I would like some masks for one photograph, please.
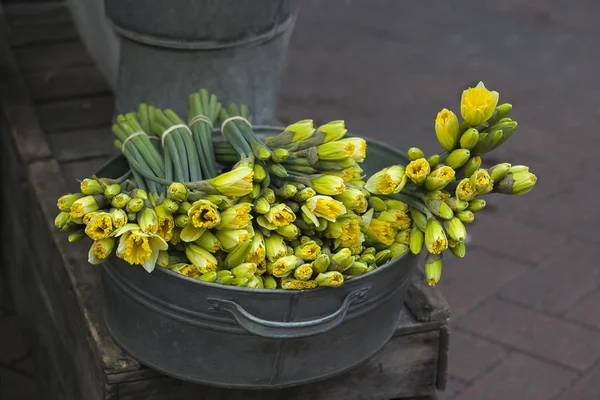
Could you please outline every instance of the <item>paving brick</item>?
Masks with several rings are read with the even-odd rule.
[[[0,366],[0,399],[13,400],[38,400],[42,398],[37,390],[37,387],[34,381],[16,372]]]
[[[499,258],[481,250],[468,251],[465,258],[458,262],[448,266],[444,270],[441,280],[438,285],[441,291],[448,301],[451,309],[451,318],[455,319],[464,315],[473,307],[494,293],[505,284],[526,271],[528,267],[515,261]]]
[[[566,240],[566,236],[549,230],[532,227],[517,221],[509,212],[500,208],[496,214],[486,213],[485,209],[475,217],[479,222],[471,229],[467,228],[473,236],[473,245],[490,250],[499,252],[529,263],[536,264],[556,251],[556,247],[561,246]]]
[[[600,364],[597,364],[594,368],[589,371],[582,377],[571,387],[559,397],[559,400],[583,400],[600,399]]]
[[[28,344],[25,342],[17,324],[16,317],[11,316],[0,321],[0,362],[6,365],[11,363],[26,356],[28,351]]]
[[[479,376],[489,368],[500,361],[507,354],[507,350],[501,346],[460,331],[452,330],[450,337],[449,362],[449,373],[465,381],[470,382]]]
[[[600,270],[596,261],[600,258],[600,248],[592,245],[579,242],[571,242],[562,246],[549,249],[554,253],[543,262],[539,267],[528,272],[502,289],[500,296],[513,300],[530,307],[554,313],[561,313],[573,306],[577,301],[600,285]]]
[[[600,357],[600,333],[580,326],[499,300],[492,299],[455,323],[457,327],[517,349],[533,354],[541,358],[554,361],[577,370],[583,371],[592,366]]]
[[[568,319],[580,322],[600,329],[600,290],[596,290],[587,296],[578,303],[573,305],[568,311],[565,316]]]
[[[520,354],[514,353],[509,356],[497,367],[458,395],[455,400],[544,400],[549,400],[558,394],[575,380],[578,375],[574,372],[563,368],[538,361],[530,357]]]
[[[437,393],[437,400],[451,400],[455,398],[467,385],[467,383],[458,378],[449,375],[448,380],[445,391]]]

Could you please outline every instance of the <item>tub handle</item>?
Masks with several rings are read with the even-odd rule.
[[[338,326],[344,319],[350,305],[364,301],[371,285],[369,285],[351,292],[346,296],[339,309],[332,313],[326,316],[312,320],[296,322],[284,322],[265,320],[257,317],[251,314],[234,301],[214,298],[208,298],[207,300],[211,306],[209,310],[219,312],[225,312],[231,314],[240,326],[249,333],[268,338],[277,339],[288,339],[312,336],[324,333]]]

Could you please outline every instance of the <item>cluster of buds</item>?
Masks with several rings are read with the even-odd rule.
[[[450,110],[443,109],[436,118],[435,132],[444,151],[427,158],[419,148],[410,148],[406,164],[389,166],[366,179],[360,163],[366,158],[366,140],[348,136],[344,121],[333,121],[315,128],[312,120],[303,120],[290,125],[275,137],[261,138],[254,133],[246,108],[232,105],[225,109],[204,91],[190,96],[189,128],[172,111],[141,107],[139,114],[131,113],[119,118],[114,130],[131,168],[132,178],[125,176],[116,180],[92,177],[82,180],[80,193],[65,195],[58,200],[59,214],[54,222],[73,241],[87,237],[93,241],[89,251],[89,262],[95,265],[105,261],[112,252],[129,264],[140,265],[150,273],[157,265],[190,278],[217,284],[251,288],[299,290],[321,286],[338,287],[348,280],[369,272],[405,254],[427,252],[425,267],[428,283],[434,286],[440,279],[443,253],[447,251],[460,258],[465,256],[466,225],[487,205],[482,196],[492,193],[522,195],[533,188],[537,178],[524,166],[514,166],[506,163],[484,168],[480,157],[505,142],[515,130],[517,123],[506,117],[511,108],[508,104],[497,106],[498,94],[481,85],[464,91],[461,102],[462,124]],[[218,114],[226,141],[212,143],[209,128]],[[156,134],[162,147],[145,132],[150,129]],[[219,175],[215,163],[228,168]]]
[[[482,82],[475,87],[463,91],[460,108],[463,122],[459,123],[458,117],[450,110],[444,109],[438,113],[435,122],[435,134],[444,151],[426,158],[422,151],[415,147],[408,150],[407,154],[409,161],[406,166],[391,166],[375,174],[367,181],[366,188],[372,193],[402,200],[410,206],[409,213],[413,223],[408,242],[412,253],[419,254],[425,246],[427,253],[425,261],[426,276],[430,285],[435,285],[441,277],[442,256],[445,250],[460,258],[465,256],[466,224],[473,222],[476,213],[486,207],[486,201],[482,197],[491,193],[522,195],[533,189],[537,179],[526,166],[503,163],[486,168],[482,167],[482,156],[504,143],[515,131],[517,123],[506,116],[513,107],[509,104],[498,105],[498,93],[486,89]]]

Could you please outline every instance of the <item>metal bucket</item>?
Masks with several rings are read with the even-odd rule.
[[[391,337],[399,322],[400,312],[417,258],[408,254],[371,272],[348,281],[338,288],[321,288],[303,291],[253,289],[216,285],[189,278],[160,267],[150,274],[138,267],[132,267],[113,256],[103,269],[103,283],[106,304],[105,315],[107,326],[116,341],[142,363],[167,375],[198,383],[229,388],[262,389],[288,387],[321,380],[353,368],[375,354]],[[368,140],[367,157],[362,167],[369,175],[386,166],[407,161],[403,154],[381,143]],[[128,168],[125,160],[119,156],[99,171],[98,176],[117,177]],[[277,134],[281,128],[255,127],[257,132]]]
[[[119,75],[116,92],[116,109],[119,114],[136,110],[139,103],[147,102],[161,108],[172,108],[181,115],[186,115],[188,110],[188,94],[203,87],[216,94],[224,104],[232,101],[247,105],[254,115],[256,124],[270,123],[274,120],[277,96],[289,42],[297,13],[297,0],[262,0],[258,2],[238,0],[106,0],[106,15],[115,32],[121,36]]]

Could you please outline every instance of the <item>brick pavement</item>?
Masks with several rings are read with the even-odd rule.
[[[447,263],[440,287],[452,307],[449,385],[440,398],[467,400],[592,400],[600,398],[600,270],[597,266],[600,238],[595,234],[600,218],[594,199],[600,195],[600,175],[594,159],[600,140],[595,132],[599,113],[600,83],[595,77],[600,67],[597,39],[600,29],[594,17],[600,10],[600,6],[595,0],[581,0],[575,3],[553,0],[512,0],[501,2],[459,1],[403,2],[388,0],[348,0],[332,2],[304,0],[292,43],[287,74],[282,88],[280,114],[284,122],[311,117],[318,122],[344,118],[351,131],[380,139],[402,149],[418,144],[429,154],[437,148],[432,127],[436,112],[445,106],[456,110],[463,86],[480,79],[501,93],[501,101],[509,101],[515,106],[514,117],[521,125],[511,141],[491,156],[489,162],[507,161],[517,164],[529,164],[540,180],[535,191],[521,198],[495,198],[470,230],[474,239],[465,260]],[[35,388],[31,383],[33,367],[17,329],[4,289],[0,289],[0,335],[8,336],[9,347],[0,339],[0,398],[35,399]]]

